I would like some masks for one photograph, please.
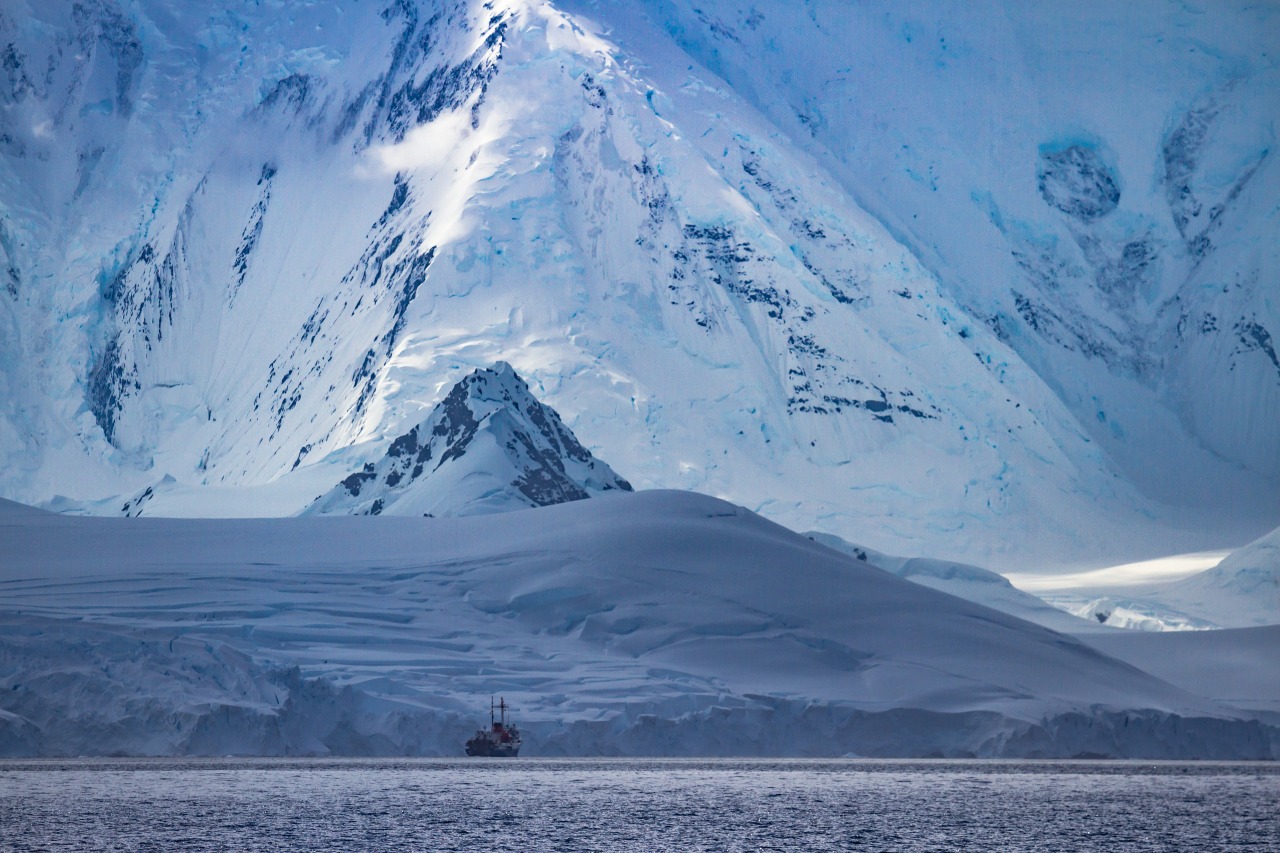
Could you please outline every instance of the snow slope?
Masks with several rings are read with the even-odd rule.
[[[1046,601],[1078,615],[1102,621],[1107,625],[1152,630],[1198,630],[1218,628],[1239,628],[1280,624],[1280,536],[1274,531],[1226,555],[1193,555],[1150,564],[1136,564],[1115,569],[1060,576],[1020,575],[1015,580],[1039,591]],[[1210,566],[1190,573],[1184,566],[1197,564]],[[1179,579],[1154,580],[1162,573]]]
[[[325,514],[464,515],[546,505],[585,498],[612,490],[631,491],[631,486],[582,447],[553,410],[536,400],[523,380],[504,362],[491,369],[478,369],[457,384],[424,421],[393,441],[382,460],[368,463],[316,500],[306,512]]]
[[[1188,632],[1111,632],[1084,637],[1086,642],[1108,655],[1130,663],[1173,684],[1215,696],[1235,706],[1269,712],[1264,718],[1275,724],[1280,718],[1280,654],[1280,626],[1273,625],[1264,627]]]
[[[1222,627],[1245,627],[1280,624],[1280,527],[1250,544],[1231,553],[1216,566],[1184,580],[1153,589],[1144,597],[1157,604],[1178,609]]]
[[[1275,154],[1280,78],[1280,11],[1273,5],[1232,0],[1207,8],[1166,0],[1113,3],[1097,0],[1064,6],[1001,2],[941,2],[921,9],[887,1],[870,3],[698,0],[583,0],[579,5],[608,26],[623,46],[644,57],[654,30],[665,35],[755,106],[822,165],[934,273],[946,291],[1037,371],[1131,479],[1153,497],[1221,514],[1247,513],[1261,520],[1275,511],[1280,470],[1280,307],[1273,284],[1280,272],[1280,173]]]
[[[1090,108],[1076,77],[1055,75],[1074,53],[1030,52],[1033,73],[988,79],[978,58],[1042,46],[1021,5],[980,14],[940,8],[941,22],[982,40],[957,78],[922,62],[897,27],[856,15],[763,2],[753,27],[725,5],[421,2],[220,8],[176,0],[93,4],[17,1],[0,14],[6,130],[0,139],[0,240],[8,278],[0,292],[0,494],[34,503],[131,513],[145,496],[152,513],[294,515],[348,474],[380,461],[472,368],[508,361],[584,444],[642,487],[686,487],[730,498],[798,529],[819,527],[898,553],[926,553],[1002,568],[1139,558],[1158,546],[1186,550],[1241,542],[1276,524],[1274,466],[1276,391],[1266,364],[1275,306],[1250,277],[1273,271],[1272,161],[1256,144],[1267,120],[1264,7],[1234,11],[1203,34],[1215,46],[1239,35],[1239,81],[1179,137],[1179,95],[1217,78],[1222,60],[1200,59],[1168,80],[1140,77],[1161,95],[1139,110],[1116,109],[1115,162],[1103,146],[1053,147]],[[1164,197],[1185,183],[1192,202],[1177,202],[1187,234],[1212,233],[1195,275],[1147,275],[1192,264]],[[1091,43],[1089,66],[1128,72],[1129,40]],[[1134,472],[1167,472],[1172,458],[1207,490],[1156,489]],[[1142,7],[1120,22],[1137,33],[1185,24]],[[1098,295],[1099,281],[1155,295],[1131,310]],[[1093,348],[1057,327],[1079,307],[1100,335]],[[1061,26],[1067,45],[1111,31],[1080,14]],[[1008,112],[940,108],[939,85]],[[1059,271],[1031,291],[1018,257]],[[1139,193],[1141,163],[1179,165]],[[1006,88],[1019,78],[1035,82],[1026,111]],[[1180,338],[1212,309],[1218,331]],[[1103,206],[1079,222],[1074,192]],[[1173,323],[1172,298],[1187,303],[1188,322]],[[1225,273],[1242,256],[1239,286]],[[1185,142],[1166,158],[1160,140]],[[981,26],[1010,14],[1011,28]]]
[[[452,752],[492,692],[515,704],[521,726],[546,753],[766,754],[1271,755],[1274,732],[1228,706],[1176,688],[1060,634],[906,581],[848,558],[724,502],[686,492],[644,492],[472,518],[322,517],[239,521],[81,518],[9,510],[1,512],[0,743],[8,754],[239,752]]]
[[[1016,576],[1019,582],[1052,583],[1052,589],[1039,596],[1015,586],[1008,577],[979,567],[924,557],[907,558],[891,556],[853,544],[830,534],[810,532],[808,538],[903,578],[1067,634],[1109,633],[1116,629],[1163,632],[1209,630],[1231,625],[1275,624],[1280,608],[1266,594],[1271,587],[1266,571],[1255,568],[1215,575],[1211,569],[1177,584],[1136,583],[1112,576],[1110,586],[1096,588],[1090,584],[1107,576],[1105,569],[1076,575]],[[1248,559],[1249,549],[1242,549],[1239,564],[1250,565],[1266,555],[1265,538],[1252,546],[1254,557]],[[1207,596],[1179,592],[1187,587],[1212,590]]]
[[[830,534],[810,532],[804,535],[814,541],[902,578],[1060,632],[1070,634],[1100,630],[1098,621],[1071,614],[1030,593],[1020,590],[1002,575],[980,567],[923,557],[906,558],[892,556],[859,546]]]

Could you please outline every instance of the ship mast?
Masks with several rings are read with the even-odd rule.
[[[491,694],[490,711],[490,725],[491,731],[499,732],[505,729],[506,725],[506,712],[507,708],[504,697],[499,697],[499,702],[495,705]],[[495,721],[495,708],[499,713],[499,718]]]

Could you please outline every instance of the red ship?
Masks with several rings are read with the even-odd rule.
[[[466,742],[465,748],[467,756],[496,757],[517,757],[521,744],[518,728],[507,723],[507,707],[503,698],[495,707],[491,696],[490,721],[490,729],[478,729],[474,736]],[[495,709],[499,711],[499,717],[495,719]]]

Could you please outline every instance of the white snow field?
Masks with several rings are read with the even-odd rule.
[[[909,580],[1069,634],[1108,632],[1117,629],[1148,631],[1188,631],[1280,625],[1280,535],[1275,531],[1230,554],[1194,554],[1075,573],[1028,574],[1014,573],[1007,577],[980,567],[923,557],[907,558],[883,554],[828,534],[809,532],[809,538]]]
[[[455,754],[495,693],[512,702],[530,754],[795,755],[1076,755],[1263,758],[1276,756],[1280,735],[1245,709],[1163,681],[1064,635],[895,577],[722,501],[692,493],[653,491],[610,495],[555,506],[468,518],[338,517],[232,520],[70,517],[0,504],[0,753],[8,755],[149,754]]]
[[[1044,591],[1045,599],[1024,591],[999,574],[981,568],[925,558],[903,558],[878,553],[827,534],[811,533],[807,537],[909,580],[1077,637],[1107,654],[1190,691],[1253,711],[1272,724],[1280,722],[1280,546],[1280,531],[1275,531],[1228,555],[1199,554],[1078,573],[1014,576],[1022,587]]]
[[[1275,154],[1280,82],[1280,7],[1237,0],[1215,3],[1211,10],[1168,0],[1058,4],[949,0],[918,8],[886,0],[868,3],[704,0],[568,0],[653,71],[692,87],[702,67],[714,73],[717,83],[758,109],[916,256],[967,315],[979,318],[1045,380],[1088,433],[1146,495],[1219,517],[1235,513],[1264,518],[1280,507],[1276,477],[1280,472],[1280,307],[1273,283],[1280,272],[1280,173]],[[691,67],[663,59],[664,36],[697,63]]]
[[[1280,624],[1280,527],[1253,542],[1230,553],[1217,566],[1182,580],[1151,590],[1145,597],[1152,601],[1188,612],[1222,627],[1245,627]]]
[[[214,5],[186,0],[9,0],[0,22],[0,495],[33,504],[104,514],[291,516],[389,452],[470,371],[507,361],[588,449],[639,488],[688,488],[726,498],[796,529],[818,529],[883,550],[1018,571],[1100,566],[1166,552],[1237,547],[1280,523],[1280,315],[1270,284],[1280,271],[1275,154],[1277,13],[1273,4],[1219,2],[1210,16],[1167,0],[1062,4],[939,3],[922,13],[900,3],[463,0]],[[448,511],[435,501],[384,503],[387,513]]]

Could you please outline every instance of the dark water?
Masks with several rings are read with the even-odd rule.
[[[445,760],[312,760],[0,761],[0,846],[5,850],[239,850],[516,850],[855,850],[1280,850],[1280,767],[1275,764],[913,761]]]

